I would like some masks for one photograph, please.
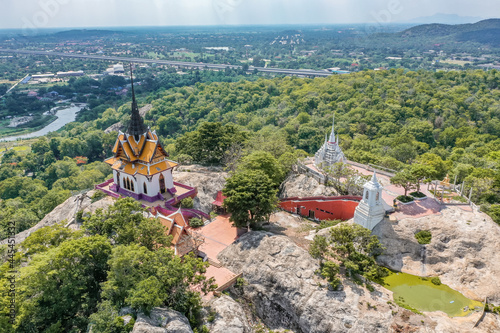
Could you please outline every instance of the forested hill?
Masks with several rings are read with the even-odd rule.
[[[312,154],[316,152],[331,129],[332,116],[335,112],[335,128],[340,137],[341,145],[349,159],[364,163],[372,163],[399,170],[412,163],[430,164],[436,170],[435,179],[442,179],[447,173],[474,186],[473,199],[480,203],[498,203],[500,199],[500,89],[500,71],[438,72],[405,72],[401,70],[385,71],[367,71],[345,76],[334,76],[324,79],[281,78],[251,82],[199,84],[193,87],[175,88],[164,93],[162,97],[152,101],[154,107],[147,116],[147,122],[159,131],[160,135],[167,138],[168,150],[174,155],[201,156],[190,147],[201,147],[199,139],[207,136],[205,128],[197,135],[190,133],[178,138],[180,134],[193,131],[205,122],[234,123],[257,134],[266,145],[275,142],[286,144]]]
[[[414,38],[431,38],[446,37],[448,42],[451,40],[463,42],[468,41],[489,44],[500,44],[500,19],[486,19],[473,24],[461,24],[457,25],[437,24],[426,24],[413,27],[400,33],[400,36],[405,38],[409,37]],[[440,40],[437,38],[436,42]]]
[[[332,118],[335,112],[335,130],[340,136],[340,143],[347,157],[356,162],[371,163],[400,171],[411,164],[425,164],[435,170],[431,179],[442,179],[448,174],[459,183],[465,182],[468,188],[473,187],[472,198],[500,224],[500,71],[405,72],[401,70],[384,71],[365,71],[353,74],[314,79],[290,78],[260,79],[256,81],[198,83],[193,86],[173,88],[153,93],[145,99],[141,97],[138,101],[150,103],[154,106],[146,115],[146,123],[158,132],[171,159],[184,163],[219,164],[232,168],[237,160],[257,150],[271,153],[279,163],[290,166],[303,150],[312,155],[316,152],[331,129]],[[126,123],[130,117],[130,101],[117,110],[109,108],[97,120],[69,123],[64,130],[34,142],[28,155],[11,150],[1,156],[0,177],[0,236],[5,237],[10,221],[16,221],[17,232],[27,229],[70,196],[70,191],[82,191],[109,177],[110,168],[101,161],[110,156],[117,133],[103,133],[105,129],[118,122]]]
[[[399,70],[385,71],[367,71],[346,76],[335,76],[325,79],[314,79],[282,78],[270,80],[262,79],[255,82],[242,81],[233,83],[198,84],[193,87],[174,88],[163,93],[163,97],[152,101],[153,109],[147,116],[147,121],[164,137],[175,139],[178,135],[195,129],[202,122],[208,121],[238,124],[252,131],[257,131],[267,126],[271,126],[284,133],[292,146],[314,153],[320,146],[331,126],[332,116],[336,114],[336,130],[347,148],[358,137],[366,138],[366,144],[374,148],[364,149],[369,156],[388,155],[375,147],[393,147],[402,140],[411,142],[413,148],[420,153],[438,147],[451,151],[456,146],[463,148],[496,140],[500,134],[500,71],[439,72],[406,72]],[[105,128],[111,121],[106,118],[114,115],[108,113],[97,122]]]

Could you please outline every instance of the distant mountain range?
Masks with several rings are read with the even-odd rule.
[[[400,33],[400,36],[406,38],[430,38],[443,39],[447,41],[468,42],[476,42],[484,44],[493,44],[496,46],[500,45],[500,19],[487,19],[471,24],[460,24],[456,25],[438,24],[437,23],[420,25],[410,28]]]
[[[480,17],[474,17],[466,16],[468,17],[461,16],[454,14],[449,14],[437,13],[437,14],[430,16],[425,17],[421,17],[409,20],[402,22],[403,23],[427,24],[435,23],[446,24],[460,24],[475,23],[484,19]]]

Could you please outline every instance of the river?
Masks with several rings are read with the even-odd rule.
[[[81,106],[72,106],[68,108],[62,109],[57,111],[55,115],[57,119],[45,127],[35,132],[28,133],[23,135],[11,136],[0,138],[0,142],[10,141],[14,141],[18,139],[27,139],[46,135],[50,132],[53,132],[58,130],[68,123],[75,121],[76,117],[76,113],[86,106],[86,104],[78,104]]]

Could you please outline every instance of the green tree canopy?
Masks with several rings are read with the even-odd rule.
[[[101,286],[100,284],[106,280],[106,272],[108,268],[108,258],[111,253],[111,246],[108,240],[101,236],[94,236],[65,241],[57,247],[51,248],[47,251],[34,255],[29,265],[20,269],[20,277],[18,285],[19,294],[17,300],[19,307],[15,325],[18,331],[26,332],[33,331],[38,332],[53,329],[58,326],[60,331],[86,330],[88,318],[95,311],[100,298]]]
[[[371,236],[371,231],[356,224],[342,223],[330,229],[330,233],[326,236],[316,236],[310,248],[310,254],[315,258],[322,260],[321,274],[328,279],[332,286],[336,287],[340,282],[337,277],[339,271],[337,263],[342,267],[345,268],[346,276],[356,279],[362,276],[370,280],[375,280],[384,276],[385,272],[376,262],[376,257],[382,254],[383,248],[376,236]],[[323,260],[328,260],[324,264]]]
[[[92,215],[84,218],[84,229],[92,235],[101,235],[111,239],[116,244],[131,245],[129,244],[137,243],[151,250],[157,247],[170,246],[171,236],[167,236],[165,232],[165,228],[158,220],[148,218],[144,216],[145,209],[141,205],[141,203],[128,197],[117,200],[114,205],[109,207],[106,211],[99,209]]]
[[[241,227],[246,226],[249,230],[252,225],[256,226],[272,213],[276,207],[277,197],[277,191],[275,183],[268,177],[266,173],[260,170],[243,171],[234,173],[228,180],[222,194],[228,197],[224,201],[224,205],[228,212],[232,214],[230,219],[236,226]]]

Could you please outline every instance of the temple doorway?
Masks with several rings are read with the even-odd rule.
[[[166,189],[165,191],[165,180],[163,174],[161,174],[159,179],[160,191],[162,194],[165,193]]]

